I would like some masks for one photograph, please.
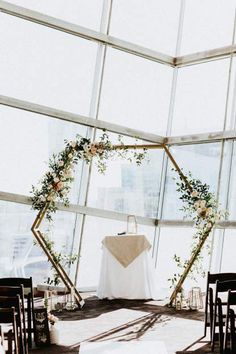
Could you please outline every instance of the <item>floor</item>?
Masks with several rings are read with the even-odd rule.
[[[65,310],[56,314],[60,320],[56,325],[59,330],[60,338],[59,345],[53,345],[39,349],[34,349],[29,352],[36,354],[67,353],[80,353],[80,343],[110,341],[117,342],[158,341],[162,342],[165,347],[168,354],[181,353],[209,353],[210,349],[206,342],[198,343],[187,351],[183,350],[203,336],[203,312],[183,310],[179,311],[163,306],[157,301],[117,300],[100,300],[94,296],[89,295],[86,299],[85,305],[82,310],[70,312]],[[97,351],[88,351],[95,354]],[[158,351],[154,353],[159,354]]]

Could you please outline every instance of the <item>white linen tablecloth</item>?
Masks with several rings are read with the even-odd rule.
[[[107,248],[103,246],[103,252],[99,284],[97,291],[97,295],[100,299],[105,298],[112,299],[116,298],[133,299],[157,299],[157,290],[154,275],[154,267],[149,252],[146,250],[141,253],[136,259],[126,267],[125,267],[111,254]]]

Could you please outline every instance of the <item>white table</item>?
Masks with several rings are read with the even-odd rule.
[[[102,265],[101,265],[99,285],[97,291],[97,295],[100,299],[105,298],[112,299],[116,298],[133,299],[157,299],[157,293],[154,274],[154,268],[148,248],[143,251],[127,266],[122,265],[107,248],[107,247],[103,245]],[[119,236],[119,242],[125,242],[125,236]],[[138,237],[145,237],[142,235],[136,235],[136,239]],[[134,236],[132,236],[134,244],[136,242]],[[132,246],[129,242],[129,247],[133,247]]]

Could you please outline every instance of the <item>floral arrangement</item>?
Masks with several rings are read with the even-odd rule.
[[[65,148],[57,155],[54,154],[49,161],[49,169],[41,179],[39,187],[32,186],[31,194],[32,208],[36,210],[41,210],[47,206],[46,217],[50,222],[52,219],[51,213],[57,211],[56,202],[61,202],[67,207],[69,204],[68,194],[70,190],[70,186],[73,179],[74,166],[78,163],[79,160],[83,160],[87,163],[90,163],[92,159],[96,159],[99,172],[104,173],[106,169],[106,160],[116,156],[127,159],[129,162],[135,161],[137,165],[141,164],[146,155],[146,151],[144,148],[142,152],[137,152],[135,148],[131,151],[126,148],[122,142],[122,136],[118,138],[121,147],[118,149],[112,145],[106,132],[104,132],[97,142],[91,142],[91,140],[78,135],[74,141],[70,141],[65,140]]]
[[[209,191],[210,187],[206,184],[204,184],[198,179],[194,179],[189,171],[186,184],[186,182],[180,174],[179,178],[175,178],[176,182],[177,190],[181,195],[180,198],[184,205],[181,210],[183,210],[186,218],[191,218],[194,222],[196,230],[193,236],[193,240],[191,248],[191,257],[195,252],[198,244],[204,237],[208,236],[217,222],[227,216],[228,212],[224,210],[218,210],[219,206],[215,195]],[[205,276],[205,272],[201,264],[202,258],[201,252],[199,253],[190,271],[190,276],[195,280],[195,273]],[[189,264],[189,260],[181,260],[181,258],[175,254],[174,259],[179,269],[183,272]],[[171,287],[175,286],[182,274],[174,274],[173,278],[168,279],[171,283]],[[210,252],[210,246],[208,242],[206,246]]]
[[[50,313],[49,312],[47,317],[50,324],[53,325],[59,321],[58,317],[57,317]]]

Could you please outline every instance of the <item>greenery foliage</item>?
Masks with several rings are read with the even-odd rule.
[[[52,213],[55,213],[57,209],[56,202],[62,202],[65,206],[69,205],[68,193],[69,193],[71,187],[71,183],[74,179],[73,174],[75,165],[78,164],[79,160],[83,160],[87,163],[90,163],[92,159],[96,159],[96,164],[99,172],[104,173],[106,169],[106,161],[112,158],[119,157],[140,165],[146,156],[146,151],[144,148],[141,152],[136,150],[136,148],[130,150],[123,144],[121,135],[118,140],[121,148],[117,149],[112,145],[106,132],[104,132],[97,142],[92,143],[90,139],[77,135],[74,141],[70,141],[65,140],[65,148],[58,154],[53,154],[52,158],[49,161],[49,168],[41,180],[39,186],[32,186],[31,194],[32,208],[40,211],[46,206],[48,207],[46,213],[46,217],[50,222],[52,219]]]
[[[193,240],[190,252],[190,258],[195,252],[200,241],[209,236],[216,222],[224,218],[229,214],[224,210],[218,210],[219,207],[216,196],[210,190],[209,185],[203,183],[198,179],[193,178],[191,172],[189,172],[187,178],[188,185],[180,175],[175,179],[177,188],[176,189],[180,194],[180,199],[183,203],[183,207],[180,209],[185,212],[185,217],[194,220],[195,232],[193,236]],[[182,274],[189,264],[189,259],[183,260],[179,256],[175,254],[174,259],[180,272],[174,274],[172,278],[168,279],[171,283],[171,287],[175,287]],[[196,274],[200,274],[205,277],[205,271],[202,266],[202,251],[197,256],[195,261],[188,274],[195,280]],[[209,243],[206,243],[206,247],[209,251],[210,249]]]

